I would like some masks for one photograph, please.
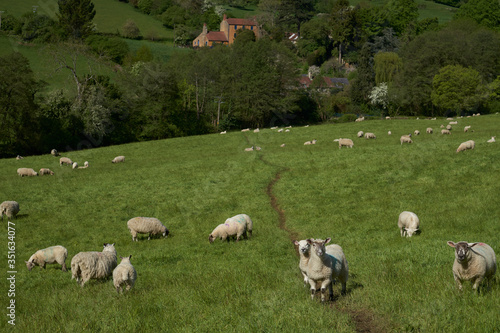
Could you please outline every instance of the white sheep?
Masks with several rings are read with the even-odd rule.
[[[17,155],[16,158],[16,160],[20,160],[25,158],[20,155]]]
[[[263,149],[259,146],[257,146],[256,145],[255,150],[260,151]]]
[[[299,268],[303,276],[304,285],[305,287],[309,283],[307,273],[307,267],[310,257],[310,244],[306,241],[308,240],[302,240],[298,241],[296,240],[291,241],[296,245],[298,250],[299,256]]]
[[[62,166],[64,164],[68,165],[72,165],[73,163],[73,162],[70,158],[66,157],[61,157],[59,160],[60,166]]]
[[[60,156],[57,150],[56,149],[52,149],[51,151],[51,155],[55,157],[58,156]]]
[[[459,123],[456,121],[453,121],[449,122],[449,125],[456,125]]]
[[[259,128],[257,128],[252,132],[257,133],[261,132],[260,131]]]
[[[138,241],[137,234],[148,234],[148,240],[150,240],[152,236],[160,234],[164,237],[168,237],[169,231],[162,223],[159,219],[151,217],[135,217],[127,221],[127,226],[132,236],[132,241]]]
[[[117,265],[117,255],[116,250],[113,244],[104,243],[104,247],[102,252],[80,252],[73,257],[71,261],[72,279],[74,279],[83,287],[86,282],[91,279],[103,279],[112,275],[113,270]]]
[[[363,137],[364,136],[364,132],[363,131],[359,131],[357,134],[357,137]]]
[[[17,174],[22,177],[27,176],[38,176],[38,173],[33,170],[32,168],[18,168],[17,170]]]
[[[444,129],[442,129],[441,131],[441,135],[442,134],[450,135],[451,134],[450,130]]]
[[[73,162],[72,167],[72,169],[77,169],[78,167],[78,163],[77,162]]]
[[[429,127],[429,128],[426,129],[426,133],[429,134],[433,134],[433,129]]]
[[[126,285],[126,290],[129,291],[134,285],[137,278],[137,273],[130,261],[132,255],[126,257],[121,257],[120,255],[121,260],[120,264],[113,270],[113,283],[116,290],[119,294],[122,290],[123,285]]]
[[[307,273],[311,294],[311,299],[314,299],[315,293],[318,288],[321,292],[321,301],[324,302],[326,297],[326,289],[329,288],[330,299],[333,299],[333,287],[332,289],[334,259],[332,256],[326,253],[325,244],[331,241],[330,237],[325,240],[317,239],[308,239],[307,241],[311,247],[310,258],[307,267]]]
[[[54,175],[54,172],[47,168],[41,168],[39,171],[39,175]]]
[[[254,150],[254,146],[253,146],[249,148],[245,148],[244,151],[253,151]]]
[[[348,278],[349,272],[348,265],[343,249],[339,245],[335,244],[330,244],[332,245],[327,245],[325,249],[326,253],[333,257],[333,263],[332,280],[337,279],[341,282],[342,288],[341,293],[344,294],[346,293],[346,285]]]
[[[390,116],[386,116],[385,118],[386,120],[390,120],[391,119]]]
[[[376,137],[374,133],[366,132],[368,133],[364,133],[366,134],[364,135],[366,139],[376,139]]]
[[[411,134],[407,135],[403,135],[400,137],[400,141],[401,145],[404,143],[413,143],[413,141],[411,139]]]
[[[227,219],[224,224],[219,224],[212,232],[209,236],[209,242],[213,243],[215,239],[219,238],[223,241],[226,240],[229,242],[230,238],[236,238],[237,243],[242,235],[246,240],[252,236],[253,223],[249,216],[245,214],[240,214]]]
[[[279,146],[282,148],[286,146],[287,145],[284,143]]]
[[[441,124],[440,127],[440,128],[444,128],[445,126]]]
[[[365,120],[365,118],[364,117],[360,117],[356,119],[355,122],[360,122]]]
[[[452,121],[454,119],[450,117],[449,117],[445,120]]]
[[[220,132],[220,134],[226,134],[227,132],[228,131],[224,131]]]
[[[89,163],[90,162],[86,161],[84,162],[84,166],[80,166],[78,167],[79,169],[84,168],[88,168],[89,167]]]
[[[15,201],[5,201],[0,204],[0,216],[3,221],[3,216],[6,215],[8,219],[16,218],[16,217],[20,210],[19,205],[19,203]]]
[[[290,132],[290,129],[286,129],[285,132]]]
[[[456,152],[457,153],[461,151],[464,151],[468,149],[474,149],[475,145],[475,142],[472,140],[468,140],[468,141],[461,143],[457,149]]]
[[[413,234],[415,234],[420,231],[419,226],[420,228],[420,222],[418,217],[415,213],[407,211],[403,211],[399,216],[398,221],[398,225],[402,238],[405,234],[407,238],[408,237],[412,237]]]
[[[303,144],[306,145],[312,145],[316,144],[317,140],[315,139],[311,141],[307,141]]]
[[[339,144],[339,148],[340,150],[342,146],[346,146],[347,147],[352,148],[354,144],[352,140],[347,138],[338,138],[340,139],[335,139],[334,142],[338,142]]]
[[[464,132],[468,132],[471,127],[470,125],[464,127]]]
[[[452,130],[452,126],[451,125],[447,125],[446,128],[448,130]]]
[[[270,128],[271,130],[278,129],[278,126],[274,126]]]
[[[276,131],[280,133],[284,131],[284,129],[279,129],[280,130]]]
[[[496,142],[495,139],[496,136],[492,136],[491,139],[487,140],[488,143],[492,143]]]
[[[245,128],[247,129],[242,129],[241,132],[245,132],[250,131],[250,128]]]
[[[469,243],[462,241],[455,243],[449,240],[447,244],[455,249],[455,259],[453,265],[453,275],[459,290],[462,290],[462,285],[463,281],[471,281],[473,284],[472,288],[476,291],[483,280],[486,280],[488,286],[490,280],[496,272],[496,258],[494,250],[487,244],[478,242],[474,243]]]
[[[414,135],[420,135],[420,131],[419,130],[415,130],[414,133]]]
[[[392,133],[389,129],[388,134],[388,135],[392,135]]]
[[[62,267],[62,271],[66,272],[67,270],[65,262],[68,254],[67,250],[64,246],[57,245],[36,251],[25,263],[29,271],[36,265],[40,266],[40,269],[45,269],[45,265],[48,264],[59,263]]]
[[[124,162],[125,158],[125,156],[119,156],[115,157],[112,161],[112,163],[117,163]]]

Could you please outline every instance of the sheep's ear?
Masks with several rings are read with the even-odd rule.
[[[29,264],[29,261],[25,261],[26,264]]]
[[[329,237],[325,239],[324,244],[326,244],[330,242],[331,240],[331,238]]]
[[[472,243],[468,244],[468,247],[471,248],[477,245],[478,244],[480,243],[476,242],[474,243]]]
[[[306,239],[307,243],[311,245],[312,243],[312,239],[307,239],[307,241]]]
[[[296,245],[299,245],[299,242],[296,240],[292,240],[292,243]]]
[[[120,256],[119,255],[120,259],[124,259],[124,257]]]
[[[449,241],[446,243],[450,246],[455,248],[455,244],[456,245],[454,242],[450,241]]]
[[[109,244],[106,243],[104,243],[103,246],[105,247]]]
[[[129,255],[129,259],[131,259],[132,255]]]
[[[114,243],[110,244],[113,246],[116,244]]]

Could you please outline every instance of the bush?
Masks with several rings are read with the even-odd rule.
[[[113,61],[119,64],[122,64],[125,57],[129,52],[129,48],[126,42],[119,38],[114,37],[110,38],[104,36],[94,35],[90,35],[86,40],[86,42],[94,52],[101,56],[107,56]]]
[[[128,19],[122,28],[124,37],[132,39],[139,39],[141,36],[140,31],[136,24],[133,20],[129,19]]]

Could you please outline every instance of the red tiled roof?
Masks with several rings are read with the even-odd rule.
[[[217,41],[228,42],[228,40],[224,32],[216,31],[211,31],[206,34],[208,41]]]
[[[228,18],[227,21],[230,25],[243,25],[256,26],[257,24],[254,20],[248,19],[232,18]]]

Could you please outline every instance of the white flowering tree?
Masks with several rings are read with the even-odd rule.
[[[369,95],[369,99],[371,104],[376,105],[380,105],[384,109],[386,109],[388,104],[388,86],[386,82],[382,82],[374,87],[371,91]]]

